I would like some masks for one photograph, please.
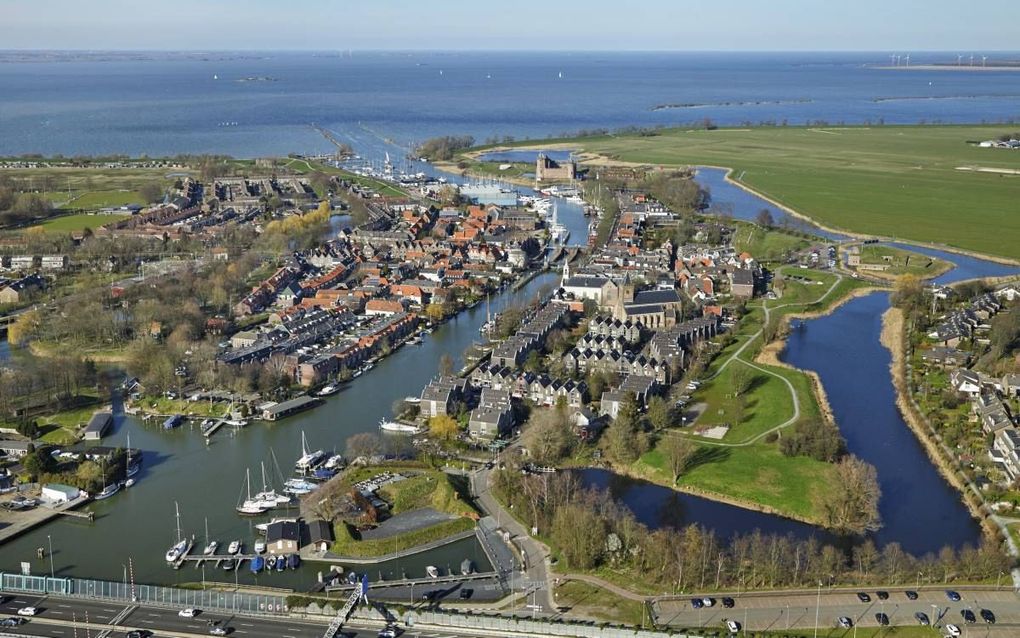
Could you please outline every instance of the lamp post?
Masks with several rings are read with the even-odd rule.
[[[52,540],[50,535],[47,535],[49,552],[50,563],[51,571],[51,579],[56,577],[55,576],[54,562],[53,555]]]
[[[931,605],[933,612],[932,621],[932,627],[938,627],[939,616],[938,612],[939,608],[935,603]]]
[[[819,617],[820,603],[820,592],[822,584],[821,581],[818,581],[818,586],[816,596],[816,613],[814,625],[814,638],[817,638],[818,632]]]

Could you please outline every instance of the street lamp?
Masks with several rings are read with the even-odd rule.
[[[936,604],[932,604],[931,606],[933,610],[932,623],[932,627],[934,628],[938,626],[939,616],[939,609]]]
[[[47,535],[48,542],[50,563],[51,571],[51,579],[55,578],[54,561],[53,557],[52,540],[50,535]]]
[[[817,638],[818,632],[819,617],[820,599],[820,592],[822,584],[821,581],[818,581],[818,586],[816,596],[816,613],[814,625],[814,638]]]

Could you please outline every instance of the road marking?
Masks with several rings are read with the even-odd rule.
[[[71,608],[71,605],[57,604],[56,607],[63,608]]]

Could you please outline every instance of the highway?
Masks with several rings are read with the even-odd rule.
[[[794,592],[747,593],[735,597],[735,608],[725,609],[720,602],[721,595],[711,594],[717,601],[712,608],[694,609],[690,601],[695,595],[679,600],[662,600],[655,603],[656,619],[659,626],[719,628],[728,619],[736,620],[749,630],[781,632],[788,628],[804,629],[815,627],[816,601],[818,601],[818,627],[837,627],[837,617],[848,616],[860,627],[878,627],[877,613],[887,614],[891,625],[918,625],[914,612],[923,612],[932,622],[941,617],[941,626],[950,623],[966,629],[969,636],[1020,636],[1020,598],[1009,587],[999,591],[992,588],[958,590],[963,600],[951,602],[943,589],[919,589],[917,600],[909,600],[901,588],[889,588],[889,600],[881,601],[873,588],[864,590],[871,598],[870,602],[860,602],[855,591],[841,590],[830,592],[823,588],[820,593]],[[986,625],[979,616],[980,609],[988,609],[995,614],[995,625]],[[977,617],[977,624],[967,625],[961,615],[961,609],[971,609]]]
[[[38,615],[16,628],[1,628],[0,634],[67,638],[84,637],[88,626],[90,635],[101,638],[100,634],[114,638],[125,638],[129,630],[142,630],[150,632],[149,636],[159,637],[192,638],[209,636],[210,621],[219,621],[230,630],[228,635],[239,638],[322,638],[328,620],[324,618],[313,621],[294,618],[256,618],[203,611],[193,618],[181,618],[177,608],[145,607],[112,602],[64,598],[5,594],[0,605],[0,618],[15,616],[20,608],[30,606],[38,607]],[[400,635],[409,638],[438,638],[445,637],[472,638],[472,634],[451,630],[409,630]],[[381,626],[370,627],[355,625],[344,629],[339,635],[351,638],[375,638]]]

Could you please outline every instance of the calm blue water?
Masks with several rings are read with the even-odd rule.
[[[308,126],[312,122],[330,128],[359,149],[391,143],[401,147],[434,135],[471,134],[481,141],[490,136],[542,137],[587,128],[687,124],[707,117],[722,125],[785,119],[791,124],[809,121],[913,123],[920,121],[972,122],[1020,117],[1020,75],[1011,72],[885,71],[863,66],[888,62],[885,54],[566,53],[377,52],[344,57],[329,54],[267,53],[212,60],[151,55],[151,59],[74,62],[0,63],[0,154],[41,153],[85,154],[114,153],[163,155],[184,152],[209,152],[246,156],[331,150],[329,144]],[[652,110],[661,104],[690,104],[687,108]],[[237,82],[250,76],[273,78],[277,81]],[[946,60],[956,56],[931,54],[928,59]]]
[[[874,293],[850,301],[833,314],[805,322],[804,328],[791,330],[782,359],[796,367],[817,372],[825,388],[835,417],[850,452],[876,467],[882,492],[880,511],[884,527],[873,536],[879,546],[896,540],[907,551],[917,555],[936,550],[947,544],[958,547],[966,543],[977,544],[981,531],[963,504],[959,493],[940,476],[915,436],[904,421],[895,404],[895,392],[890,380],[890,353],[880,342],[881,316],[889,307],[889,293]]]

